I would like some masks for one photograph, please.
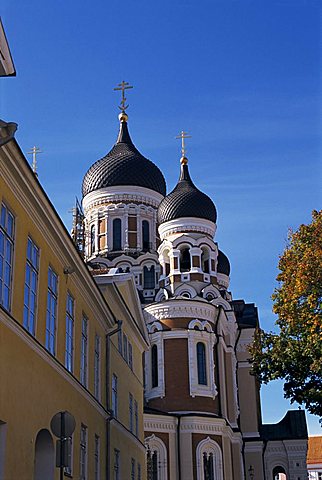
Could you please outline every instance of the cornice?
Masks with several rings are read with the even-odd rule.
[[[214,237],[216,230],[216,224],[208,220],[191,217],[184,217],[182,218],[176,219],[166,222],[162,224],[158,228],[161,240],[163,240],[170,235],[179,234],[186,232],[198,232],[203,233],[210,236],[210,237]]]
[[[215,305],[191,301],[179,300],[177,299],[149,305],[144,308],[144,315],[147,322],[148,323],[159,320],[174,318],[196,318],[213,322],[215,321],[217,314],[217,308]]]
[[[135,186],[124,186],[119,186],[102,188],[89,193],[83,198],[83,208],[86,215],[91,208],[108,203],[135,202],[142,203],[157,208],[164,197],[159,193],[143,187]]]

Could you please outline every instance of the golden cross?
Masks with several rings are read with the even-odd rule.
[[[130,86],[128,82],[126,82],[123,80],[118,86],[113,89],[116,90],[121,90],[122,92],[122,98],[121,103],[119,107],[119,108],[123,113],[127,109],[129,105],[126,105],[126,100],[127,100],[125,96],[125,90],[133,88],[133,86]]]
[[[181,147],[182,157],[185,157],[186,152],[185,143],[185,139],[187,138],[191,138],[191,135],[188,135],[187,132],[181,131],[181,133],[177,136],[174,138],[179,139],[181,138]]]
[[[35,175],[37,175],[37,157],[36,159],[37,154],[42,153],[43,153],[40,149],[40,148],[35,146],[31,149],[32,150],[26,153],[29,154],[33,154],[32,169]]]

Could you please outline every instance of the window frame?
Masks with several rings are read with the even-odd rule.
[[[89,337],[88,333],[89,329],[89,321],[87,316],[83,312],[82,319],[81,344],[81,348],[80,369],[80,381],[82,385],[86,388],[88,387],[88,349]],[[87,326],[84,328],[85,324]]]
[[[15,244],[16,222],[16,217],[6,203],[2,201],[1,205],[0,216],[0,259],[3,267],[0,266],[0,305],[9,312],[11,311],[12,294],[13,280],[12,282],[14,265]],[[9,265],[9,276],[6,284],[5,277],[5,270],[6,264]],[[4,302],[4,289],[7,288],[8,293],[7,298],[7,303]],[[7,261],[7,250],[9,244],[10,246],[10,262]],[[12,219],[10,231],[8,231],[8,220],[9,216]],[[3,250],[1,255],[1,234],[3,238],[2,246]],[[3,213],[5,210],[4,216],[5,216],[3,225]]]
[[[58,275],[55,271],[51,265],[49,265],[47,275],[47,295],[46,318],[46,335],[45,344],[46,348],[52,355],[56,355],[56,339],[57,323],[58,301],[58,285],[59,279]],[[56,292],[53,288],[53,277],[56,277]],[[54,313],[52,310],[52,306],[53,307]],[[53,331],[51,330],[53,325]],[[53,340],[51,343],[51,338]]]
[[[71,373],[73,373],[74,367],[74,337],[75,315],[75,299],[68,290],[66,300],[65,327],[65,366],[67,370]],[[69,302],[71,302],[72,308],[71,313],[69,310]],[[69,346],[71,347],[71,351],[69,351]],[[70,339],[70,342],[67,341]]]

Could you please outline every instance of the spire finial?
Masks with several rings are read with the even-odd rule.
[[[127,99],[125,96],[125,90],[133,88],[129,83],[123,80],[122,82],[118,84],[119,85],[113,89],[117,91],[122,91],[122,97],[121,102],[118,108],[121,110],[121,114],[119,116],[120,121],[127,121],[128,117],[126,113],[125,112],[129,105],[126,105],[126,101]]]
[[[43,153],[40,149],[40,148],[35,146],[31,148],[31,150],[26,154],[31,154],[33,155],[32,166],[33,173],[37,176],[38,176],[37,171],[37,154]]]
[[[177,139],[181,139],[181,153],[182,155],[180,160],[181,164],[185,164],[184,165],[188,163],[188,158],[187,160],[186,154],[185,139],[188,138],[192,138],[190,137],[192,136],[187,134],[189,133],[182,131],[181,132],[178,136],[174,137]]]

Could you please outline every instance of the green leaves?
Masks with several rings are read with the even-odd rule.
[[[279,378],[284,379],[284,396],[303,405],[312,413],[322,417],[322,211],[312,211],[312,222],[308,225],[301,225],[296,232],[289,231],[288,240],[288,245],[279,261],[279,268],[280,272],[277,277],[279,285],[274,291],[272,298],[274,303],[273,310],[278,316],[276,324],[279,328],[279,334],[257,330],[254,343],[251,351],[253,366],[253,372],[261,382],[267,383],[271,380]]]

